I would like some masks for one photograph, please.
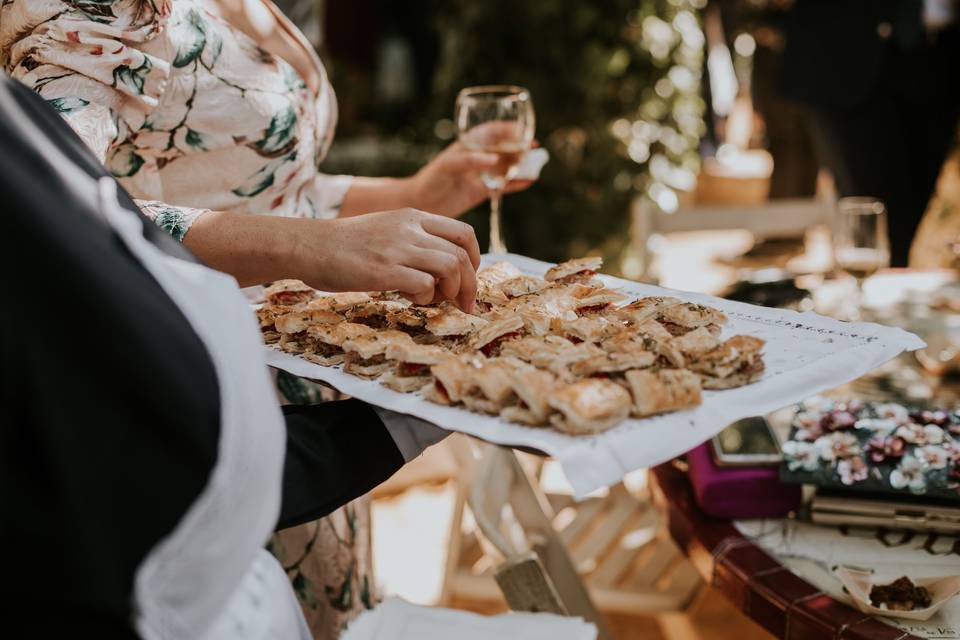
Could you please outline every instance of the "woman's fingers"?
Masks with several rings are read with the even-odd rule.
[[[456,299],[460,291],[461,272],[459,266],[459,262],[454,254],[427,249],[413,248],[405,263],[409,267],[431,274],[437,279],[437,288],[444,297],[452,300]]]
[[[390,275],[391,284],[388,288],[400,291],[402,295],[417,304],[424,305],[432,303],[436,295],[436,278],[429,273],[413,268],[398,265],[392,268]]]
[[[480,261],[480,249],[473,228],[467,224],[451,218],[433,215],[424,215],[421,219],[421,227],[428,233],[446,240],[464,249],[467,253],[471,263],[475,269],[479,267]]]
[[[471,151],[463,149],[453,149],[443,158],[442,163],[445,170],[453,172],[478,172],[493,168],[497,165],[499,158],[497,154]]]
[[[419,246],[423,248],[447,253],[454,256],[458,260],[460,269],[459,292],[454,299],[460,308],[466,312],[471,312],[474,305],[477,287],[476,280],[476,271],[466,250],[459,246],[439,236],[426,234],[417,241]]]

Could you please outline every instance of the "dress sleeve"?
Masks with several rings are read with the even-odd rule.
[[[310,184],[307,195],[309,207],[314,217],[326,219],[338,217],[345,196],[353,181],[353,176],[345,175],[331,175],[318,173]]]
[[[62,116],[113,175],[120,178],[134,174],[143,161],[132,145],[121,144],[134,132],[142,128],[163,95],[170,72],[169,63],[143,51],[135,45],[152,37],[164,24],[164,16],[158,15],[143,20],[142,24],[123,27],[79,18],[64,14],[41,24],[15,43],[5,64],[10,75],[36,92]],[[138,201],[146,216],[177,239],[182,240],[192,223],[207,210],[178,206],[152,201]]]

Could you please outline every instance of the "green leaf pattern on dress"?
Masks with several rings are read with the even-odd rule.
[[[68,114],[79,110],[89,105],[89,101],[73,96],[58,98],[47,100],[48,103],[61,114]]]
[[[177,53],[172,65],[177,68],[182,68],[195,61],[202,53],[206,44],[206,23],[196,10],[190,10],[187,15],[187,20],[188,28],[183,30],[187,35],[185,41],[178,44]]]
[[[172,236],[178,241],[182,241],[187,232],[188,228],[185,222],[185,215],[182,210],[174,207],[166,207],[159,210],[156,214],[153,222]]]

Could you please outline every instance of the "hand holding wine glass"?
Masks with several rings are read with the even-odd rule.
[[[516,174],[517,165],[533,142],[535,129],[535,117],[531,98],[528,91],[520,87],[495,85],[467,88],[462,90],[458,96],[456,106],[456,119],[460,142],[469,149],[497,155],[499,159],[497,163],[481,173],[481,177],[489,192],[491,204],[490,253],[506,253],[500,225],[502,193],[507,184]]]

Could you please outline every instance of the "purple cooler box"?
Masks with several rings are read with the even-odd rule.
[[[781,484],[778,467],[718,467],[713,459],[712,444],[708,441],[686,453],[689,467],[688,475],[697,501],[702,511],[712,516],[731,519],[781,517],[798,508],[801,501],[801,486]]]

